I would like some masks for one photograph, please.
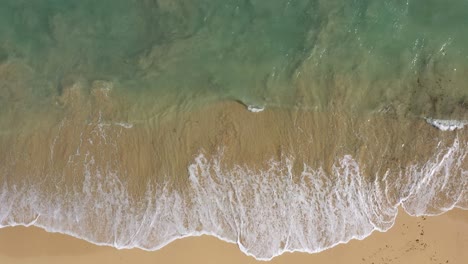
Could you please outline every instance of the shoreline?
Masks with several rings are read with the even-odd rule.
[[[463,177],[466,164],[466,131],[442,132],[421,120],[404,120],[380,116],[354,117],[342,112],[332,113],[285,111],[270,109],[254,115],[238,103],[226,102],[208,106],[200,110],[162,118],[156,123],[141,124],[128,128],[108,125],[118,121],[111,114],[105,115],[106,105],[95,102],[95,109],[87,109],[82,106],[71,109],[63,123],[50,129],[36,130],[15,140],[27,150],[28,163],[14,163],[25,158],[25,151],[10,144],[16,141],[4,141],[14,152],[10,158],[12,175],[28,175],[23,183],[13,187],[4,185],[3,206],[13,208],[2,218],[2,224],[28,224],[37,221],[36,225],[74,234],[92,241],[127,247],[157,248],[188,234],[213,234],[238,243],[245,251],[265,260],[286,251],[300,251],[315,252],[357,237],[367,237],[374,229],[386,230],[391,227],[399,204],[403,204],[410,215],[437,214],[457,203],[449,193],[463,194],[466,183]],[[38,171],[37,181],[29,176]],[[89,116],[95,117],[89,122],[82,122]],[[172,175],[166,178],[160,172]],[[42,182],[41,174],[48,177]]]
[[[376,264],[420,263],[429,264],[464,264],[468,256],[468,81],[468,37],[464,38],[468,12],[463,1],[447,4],[396,1],[382,3],[297,0],[286,4],[281,1],[204,1],[163,0],[145,1],[105,0],[74,4],[51,0],[33,5],[16,0],[3,0],[0,27],[0,208],[0,263],[154,263],[156,259],[169,263],[271,263]]]
[[[374,232],[368,237],[362,240],[354,239],[345,244],[340,244],[322,252],[311,254],[298,252],[286,253],[274,258],[270,262],[259,261],[242,253],[237,245],[225,242],[211,236],[191,237],[175,240],[158,251],[146,251],[138,249],[126,249],[120,250],[110,247],[94,245],[82,240],[58,233],[49,233],[37,227],[10,227],[0,229],[0,261],[11,263],[28,263],[34,259],[35,263],[58,263],[63,260],[69,263],[100,263],[104,260],[116,263],[124,263],[131,260],[141,263],[151,263],[158,260],[164,263],[218,263],[222,261],[226,263],[291,263],[309,263],[314,260],[320,263],[390,263],[392,259],[398,263],[441,263],[459,263],[468,257],[468,253],[462,249],[468,247],[468,210],[455,209],[438,216],[411,217],[400,209],[394,226],[386,232]]]

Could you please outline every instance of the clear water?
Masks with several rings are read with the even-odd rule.
[[[48,1],[31,2],[27,1],[2,1],[0,31],[2,61],[21,64],[28,69],[35,96],[48,97],[60,93],[64,82],[74,82],[79,77],[87,81],[100,80],[111,80],[126,93],[133,94],[139,101],[142,93],[151,93],[151,98],[173,93],[185,100],[202,100],[207,97],[237,99],[249,104],[262,104],[277,106],[296,106],[325,109],[336,100],[350,109],[369,111],[400,111],[414,116],[451,117],[466,118],[467,90],[465,86],[468,55],[466,28],[468,21],[466,14],[468,2],[459,0],[443,3],[439,1],[253,1],[79,1]]]

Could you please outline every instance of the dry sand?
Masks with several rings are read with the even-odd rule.
[[[401,211],[393,228],[385,233],[376,232],[363,241],[354,240],[347,244],[338,246],[318,254],[288,253],[274,259],[270,263],[343,263],[350,264],[419,263],[443,263],[464,264],[468,258],[468,212],[456,209],[440,216],[432,217],[411,217]],[[214,263],[263,263],[245,255],[233,244],[226,243],[212,237],[187,238],[176,241],[156,252],[148,252],[136,249],[130,250],[118,250],[113,248],[96,246],[81,240],[60,234],[51,234],[37,228],[16,227],[0,229],[0,263],[113,263],[201,263],[205,264]]]

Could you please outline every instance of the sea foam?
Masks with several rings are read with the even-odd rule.
[[[247,107],[248,111],[255,113],[261,112],[265,110],[265,107],[263,106],[258,106],[248,105]]]
[[[409,167],[407,177],[390,180],[388,174],[376,176],[374,181],[369,182],[363,176],[357,160],[348,154],[336,160],[329,172],[304,164],[299,178],[292,175],[292,157],[281,160],[270,160],[268,168],[263,170],[254,170],[244,166],[225,167],[222,155],[209,159],[200,153],[188,168],[189,186],[181,191],[166,184],[148,186],[143,200],[136,201],[129,193],[126,184],[119,179],[117,170],[97,167],[91,153],[86,153],[84,182],[80,188],[69,188],[66,193],[45,193],[39,185],[9,185],[5,181],[1,187],[0,198],[0,226],[29,225],[38,226],[52,232],[58,232],[74,236],[99,245],[107,245],[119,248],[140,248],[146,250],[156,250],[177,239],[191,236],[210,235],[231,243],[236,243],[243,252],[260,260],[269,260],[284,253],[297,251],[315,253],[354,239],[363,239],[375,231],[385,231],[392,227],[400,204],[410,215],[437,215],[456,207],[466,208],[468,172],[462,167],[467,158],[466,143],[457,139],[448,147],[440,147],[439,152],[423,165],[414,164]]]
[[[439,119],[425,118],[426,122],[439,129],[443,131],[453,131],[457,129],[463,129],[465,125],[468,125],[468,121],[464,120],[447,120]]]

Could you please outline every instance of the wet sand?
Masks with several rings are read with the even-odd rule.
[[[87,238],[92,241],[124,247],[137,245],[146,248],[156,248],[175,238],[189,234],[212,233],[232,241],[239,240],[246,251],[266,260],[287,248],[312,251],[332,245],[338,241],[348,241],[351,236],[367,236],[372,229],[386,230],[392,222],[396,205],[402,201],[407,211],[414,214],[431,214],[450,208],[458,201],[467,200],[459,197],[466,188],[464,173],[468,165],[465,152],[468,135],[466,129],[442,133],[423,120],[383,115],[354,116],[343,111],[319,112],[295,110],[287,111],[273,108],[257,114],[247,111],[243,105],[230,101],[204,106],[194,111],[177,111],[140,122],[132,117],[122,118],[115,109],[124,109],[104,83],[95,83],[89,94],[77,84],[65,89],[60,101],[64,103],[65,110],[58,123],[37,122],[37,129],[17,128],[22,133],[5,135],[0,142],[0,160],[6,160],[3,175],[14,175],[5,178],[2,207],[12,209],[0,220],[2,225],[34,223]],[[169,188],[156,189],[159,183],[167,183]],[[196,161],[201,151],[207,161]],[[292,237],[289,226],[297,227]],[[217,163],[221,147],[224,153]],[[133,124],[128,129],[122,122]],[[240,227],[238,219],[247,224]],[[287,165],[290,157],[293,165]]]
[[[392,229],[385,233],[376,232],[366,239],[361,241],[355,240],[317,254],[295,253],[288,253],[273,259],[270,263],[346,263],[350,264],[359,263],[365,264],[404,263],[447,263],[462,264],[468,257],[468,211],[456,209],[440,216],[432,217],[410,217],[401,210],[396,222]],[[109,247],[101,247],[65,235],[48,233],[35,227],[15,227],[0,229],[0,263],[131,263],[253,263],[263,263],[243,254],[236,245],[223,242],[213,237],[197,237],[178,240],[158,251],[148,252],[137,249],[127,250],[119,250]]]

